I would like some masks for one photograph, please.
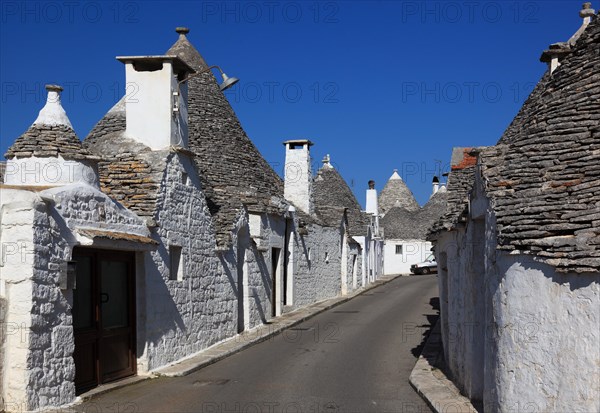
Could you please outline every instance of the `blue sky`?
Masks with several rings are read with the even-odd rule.
[[[452,146],[494,145],[545,70],[545,65],[539,62],[540,53],[552,43],[567,40],[582,23],[578,15],[582,1],[186,1],[90,1],[86,2],[66,1],[29,2],[4,0],[0,4],[0,81],[2,89],[0,112],[0,148],[3,152],[35,119],[45,100],[44,84],[56,83],[64,86],[63,104],[79,137],[83,139],[94,125],[124,93],[124,67],[114,56],[163,54],[176,40],[175,26],[190,27],[189,38],[209,64],[218,64],[229,74],[242,79],[236,88],[226,93],[245,130],[267,160],[281,175],[284,161],[283,140],[298,138],[312,139],[315,170],[326,153],[354,191],[362,206],[368,180],[375,179],[379,191],[396,168],[423,205],[431,193],[431,179],[438,169],[447,171]]]

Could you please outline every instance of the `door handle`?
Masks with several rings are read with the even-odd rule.
[[[101,293],[101,304],[104,304],[109,302],[109,295],[106,293]]]

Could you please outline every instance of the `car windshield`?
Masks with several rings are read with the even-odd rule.
[[[435,257],[434,254],[430,254],[425,260],[427,262],[431,262],[435,261]]]

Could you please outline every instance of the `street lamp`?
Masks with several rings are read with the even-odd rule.
[[[219,86],[221,91],[225,91],[227,89],[231,87],[239,81],[239,79],[234,77],[228,77],[222,70],[219,66],[213,65],[199,72],[197,72],[178,82],[178,87],[181,83],[185,82],[194,77],[196,77],[213,69],[218,69],[221,74],[223,81]]]

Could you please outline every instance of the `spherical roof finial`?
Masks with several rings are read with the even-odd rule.
[[[175,30],[178,34],[183,35],[185,35],[189,33],[190,29],[186,27],[177,27]]]
[[[59,93],[63,91],[63,87],[62,87],[59,85],[51,84],[47,84],[46,86],[45,84],[45,88],[48,92],[52,91],[55,92],[59,92]]]

